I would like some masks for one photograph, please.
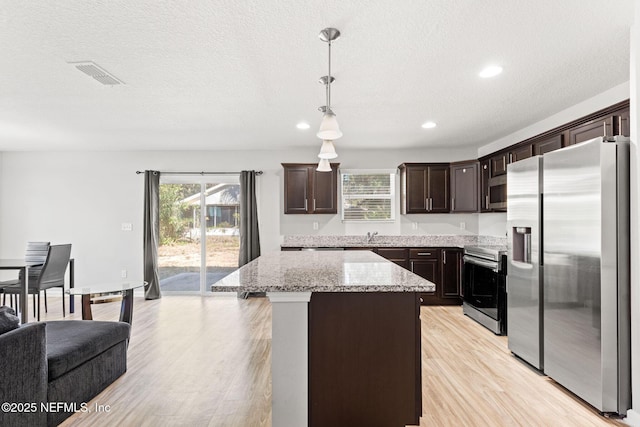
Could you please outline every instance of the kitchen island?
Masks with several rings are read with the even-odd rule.
[[[263,255],[210,287],[213,292],[265,292],[272,303],[272,425],[277,427],[300,426],[359,425],[392,427],[418,424],[421,413],[421,379],[419,293],[434,291],[432,283],[369,251],[320,251],[316,252],[274,252]]]

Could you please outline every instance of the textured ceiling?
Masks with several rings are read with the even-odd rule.
[[[324,89],[316,80],[327,72],[327,45],[316,37],[321,29],[333,25],[343,33],[333,46],[332,105],[344,134],[336,146],[354,148],[481,146],[619,84],[629,79],[629,30],[633,17],[633,0],[415,0],[411,1],[363,0],[250,0],[246,1],[74,0],[46,1],[0,0],[0,150],[177,150],[278,149],[319,146],[315,132],[322,116],[316,108],[324,103]],[[68,63],[87,60],[95,62],[127,84],[116,86],[103,86]],[[489,62],[503,65],[504,74],[485,81],[476,75]],[[436,129],[424,130],[420,125],[429,119],[438,122]],[[300,120],[311,124],[311,130],[299,131],[295,126]]]

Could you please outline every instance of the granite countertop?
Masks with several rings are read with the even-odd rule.
[[[281,247],[327,247],[325,248],[338,247],[458,247],[462,248],[466,245],[506,245],[506,238],[502,237],[470,235],[417,235],[375,236],[369,243],[365,235],[293,235],[291,236],[285,236]]]
[[[434,284],[395,264],[369,251],[317,251],[311,252],[301,251],[267,252],[211,286],[212,292],[385,292],[435,292]]]

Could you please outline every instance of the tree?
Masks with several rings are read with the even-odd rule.
[[[189,208],[187,204],[180,202],[188,196],[188,193],[193,191],[192,186],[187,186],[180,184],[161,184],[159,191],[159,208],[160,244],[164,245],[174,243],[183,238],[189,226]],[[200,188],[198,184],[197,192]]]

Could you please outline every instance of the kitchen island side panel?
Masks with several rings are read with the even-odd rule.
[[[414,292],[354,293],[337,292],[333,293],[313,293],[309,305],[309,426],[361,425],[386,427],[412,425],[418,425],[422,413],[421,394],[421,365],[419,305],[419,294]]]

